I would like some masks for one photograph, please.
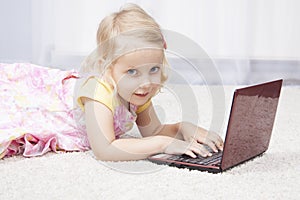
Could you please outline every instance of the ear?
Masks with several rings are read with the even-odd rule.
[[[163,40],[163,45],[164,49],[167,49],[167,44],[165,40]]]
[[[163,44],[163,48],[166,49],[167,49],[167,44],[165,39],[162,33],[161,34]]]

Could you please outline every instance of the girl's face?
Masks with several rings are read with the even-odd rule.
[[[112,67],[111,75],[117,86],[117,90],[120,97],[126,101],[138,106],[145,104],[148,100],[156,94],[159,89],[161,85],[162,70],[163,52],[162,50],[147,49],[145,50],[140,50],[130,53],[124,55],[119,58]]]

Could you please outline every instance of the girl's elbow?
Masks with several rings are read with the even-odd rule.
[[[105,161],[111,161],[112,155],[111,149],[112,145],[111,143],[103,143],[99,144],[95,144],[91,145],[91,147],[94,157],[96,160]]]
[[[107,148],[106,149],[102,149],[92,148],[92,151],[96,160],[105,161],[111,161],[111,156],[109,151],[107,146]]]
[[[98,152],[93,152],[95,159],[99,161],[111,161],[111,157],[108,155],[106,154],[108,153]]]
[[[103,161],[104,160],[104,156],[100,153],[93,151],[94,158],[97,160]]]

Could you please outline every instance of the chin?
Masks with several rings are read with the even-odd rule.
[[[145,104],[146,103],[148,102],[146,101],[131,101],[130,103],[137,106],[141,106]]]
[[[144,98],[146,99],[131,99],[130,103],[137,106],[141,106],[148,102],[149,100],[149,98]]]

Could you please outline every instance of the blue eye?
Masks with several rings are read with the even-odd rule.
[[[129,69],[127,72],[127,74],[133,76],[137,74],[137,70],[135,69]]]
[[[156,66],[154,67],[152,67],[150,71],[150,73],[157,73],[160,69],[160,67]]]

